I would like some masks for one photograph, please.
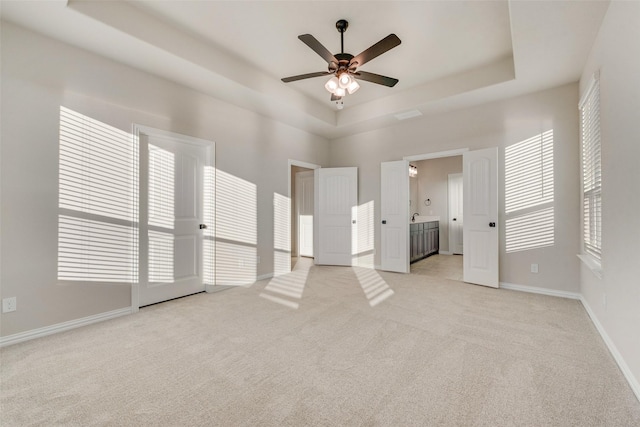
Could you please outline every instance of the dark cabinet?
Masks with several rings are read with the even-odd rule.
[[[428,222],[415,224],[410,224],[410,262],[414,262],[439,252],[439,222],[437,221]]]

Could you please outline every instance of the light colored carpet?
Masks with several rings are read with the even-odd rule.
[[[504,290],[496,290],[423,275],[401,275],[357,268],[313,267],[303,261],[292,274],[215,294],[201,294],[145,308],[136,314],[1,349],[1,425],[6,426],[50,425],[275,426],[332,425],[357,426],[457,425],[492,426],[640,426],[640,406],[578,301]]]
[[[444,255],[436,254],[411,264],[411,274],[426,275],[454,280],[462,281],[463,277],[463,256],[459,255]]]

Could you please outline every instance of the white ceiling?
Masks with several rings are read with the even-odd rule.
[[[608,5],[608,1],[193,1],[131,1],[50,0],[45,2],[31,1],[1,1],[2,18],[55,38],[188,86],[226,101],[328,138],[335,138],[397,123],[396,114],[416,109],[426,114],[479,104],[577,81]],[[400,81],[393,89],[363,81],[359,92],[345,97],[345,109],[338,111],[323,86],[327,78],[321,77],[284,84],[279,78],[326,69],[326,62],[296,37],[301,34],[310,33],[333,53],[340,52],[340,35],[334,26],[337,19],[348,19],[349,27],[345,35],[345,52],[356,55],[392,32],[403,41],[400,45],[363,66],[362,70],[396,78]]]

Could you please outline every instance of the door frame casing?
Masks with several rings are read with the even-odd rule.
[[[313,190],[315,187],[315,174],[313,170],[306,170],[295,173],[295,205],[293,202],[292,204],[294,223],[291,228],[295,231],[296,253],[296,258],[305,257],[313,257],[313,243],[311,249],[311,255],[302,255],[301,252],[302,243],[301,232],[301,224],[300,224],[302,200],[305,193],[303,193],[303,187],[302,183],[310,178],[311,184],[311,203],[312,205],[315,199],[313,194]],[[313,218],[311,226],[313,231]],[[314,213],[312,211],[312,219]],[[294,237],[290,240],[294,241]]]
[[[464,177],[463,173],[453,173],[448,175],[447,189],[448,191],[448,210],[447,208],[449,218],[447,219],[448,223],[448,227],[449,247],[448,253],[452,255],[457,254],[454,250],[454,243],[452,221],[453,214],[451,209],[453,201],[453,196],[451,190],[452,182],[452,178],[460,179],[462,187],[464,184]],[[464,233],[464,221],[463,224],[463,228],[462,232]],[[463,256],[463,253],[458,254]],[[457,216],[460,217],[459,213]],[[464,246],[463,251],[464,253]]]
[[[293,159],[288,159],[287,170],[288,189],[287,194],[290,202],[294,196],[292,193],[292,182],[291,178],[292,172],[292,167],[295,166],[313,170],[323,167],[322,166],[315,164],[307,162],[297,160]],[[316,220],[314,216],[314,234],[315,232],[315,226]],[[315,246],[315,239],[314,242],[314,254],[316,249]],[[291,202],[290,204],[293,210],[293,205]]]
[[[461,155],[471,150],[468,148],[461,148],[457,149],[437,152],[415,155],[402,157],[405,160],[412,161],[416,161],[434,159],[448,157],[453,157]]]
[[[460,156],[471,150],[468,148],[458,148],[460,149],[455,149],[443,151],[427,153],[408,156],[404,156],[402,160],[406,160],[410,162],[415,162],[417,161],[434,159],[452,157]],[[407,200],[407,204],[410,202]],[[407,256],[410,257],[410,255]]]
[[[141,143],[141,135],[146,135],[164,138],[169,138],[181,143],[203,147],[207,150],[207,164],[214,167],[214,181],[215,179],[215,142],[190,136],[134,123],[132,127],[132,133],[134,140],[138,145],[138,166],[139,170],[138,219],[138,281],[132,284],[131,291],[131,311],[134,313],[140,310],[140,285],[143,280],[148,280],[148,241],[146,236],[143,236],[143,230],[146,230],[146,223],[143,228],[143,222],[147,222],[148,214],[148,150],[145,150],[146,144]],[[210,293],[215,291],[215,284],[213,285],[205,285],[205,291]],[[215,238],[213,252],[215,253]],[[215,266],[214,268],[214,278],[215,276]],[[147,241],[146,245],[142,244]]]

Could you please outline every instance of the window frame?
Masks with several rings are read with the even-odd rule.
[[[581,253],[579,257],[597,276],[601,278],[602,268],[602,171],[600,97],[599,72],[595,72],[579,103],[580,161],[581,203]]]

